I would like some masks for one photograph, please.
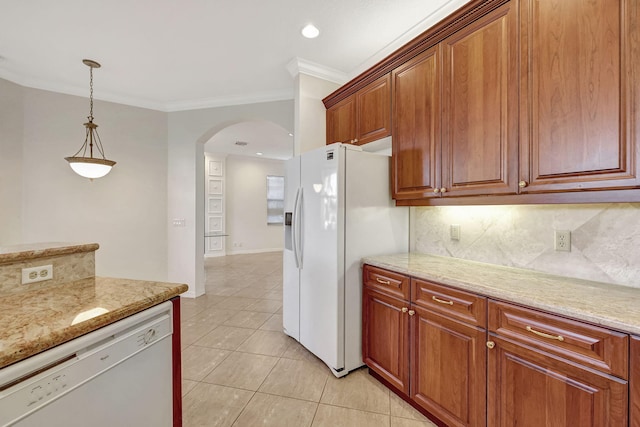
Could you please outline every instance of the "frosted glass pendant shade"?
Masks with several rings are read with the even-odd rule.
[[[67,157],[64,159],[69,162],[70,166],[74,172],[83,177],[91,179],[100,178],[108,174],[116,162],[114,161],[104,159],[81,157]]]

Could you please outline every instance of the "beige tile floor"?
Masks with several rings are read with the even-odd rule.
[[[258,426],[299,427],[311,426],[354,427],[432,427],[432,423],[369,375],[365,367],[339,379],[335,378],[324,364],[294,340],[282,333],[282,252],[260,253],[206,259],[206,294],[196,299],[182,299],[181,310],[182,316],[183,410],[184,427],[225,426],[248,427]]]

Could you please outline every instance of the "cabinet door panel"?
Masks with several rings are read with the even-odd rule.
[[[461,323],[414,305],[415,314],[412,318],[412,361],[411,396],[418,404],[450,426],[485,426],[486,412],[486,331],[478,328]]]
[[[334,142],[351,143],[356,137],[356,108],[355,97],[351,96],[340,102],[334,106],[327,110],[327,124],[326,128],[327,134],[327,144],[336,143]]]
[[[630,397],[629,401],[630,425],[632,427],[640,427],[640,337],[636,336],[631,336],[630,343],[631,341],[630,352]]]
[[[449,196],[517,192],[517,118],[518,95],[517,62],[517,15],[515,5],[509,3],[443,41],[443,100],[444,104],[442,150],[442,162],[443,184]]]
[[[638,95],[638,5],[636,1],[583,0],[527,0],[521,9],[522,58],[521,63],[523,77],[521,88],[522,103],[521,130],[521,178],[530,183],[523,191],[528,192],[612,188],[640,185],[637,173],[638,161],[637,157],[638,131],[636,127]]]
[[[393,113],[392,167],[393,195],[394,199],[412,199],[437,196],[433,189],[439,188],[440,164],[440,62],[438,46],[424,52],[396,69],[392,73]]]
[[[391,135],[391,75],[387,74],[356,93],[357,117],[357,144],[360,145]]]
[[[627,425],[627,399],[628,385],[625,381],[552,358],[534,350],[513,344],[506,340],[491,336],[496,345],[489,353],[489,376],[488,399],[489,425],[497,427],[542,427],[623,427]]]
[[[363,357],[365,364],[394,386],[408,394],[409,390],[408,372],[409,368],[409,339],[407,313],[402,312],[402,308],[408,308],[408,303],[372,290],[365,286],[363,296]]]

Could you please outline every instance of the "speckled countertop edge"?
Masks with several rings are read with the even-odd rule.
[[[7,246],[0,246],[0,264],[4,264],[32,260],[32,259],[72,254],[86,252],[96,251],[99,247],[98,243],[81,244],[54,242],[30,244]]]
[[[363,258],[363,263],[475,293],[500,300],[528,306],[624,332],[640,335],[640,289],[605,283],[552,275],[524,269],[514,268],[439,256],[415,253],[403,253]]]
[[[14,363],[90,332],[173,298],[188,290],[188,286],[183,284],[97,277],[58,285],[30,293],[5,297],[0,302],[2,312],[0,316],[0,369]],[[109,311],[75,324],[69,321],[86,309],[105,305],[110,306]]]

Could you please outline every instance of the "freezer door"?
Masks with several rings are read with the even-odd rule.
[[[299,341],[300,339],[300,306],[299,295],[300,272],[297,266],[296,255],[294,251],[294,237],[297,237],[294,230],[299,224],[299,215],[294,212],[296,208],[296,196],[299,195],[300,185],[300,157],[296,157],[285,162],[285,202],[284,207],[285,213],[291,213],[291,224],[284,226],[283,274],[283,330],[286,334]]]
[[[333,369],[338,370],[344,368],[344,167],[344,148],[338,145],[331,145],[302,154],[301,171],[302,202],[301,229],[302,267],[300,278],[300,342]]]

